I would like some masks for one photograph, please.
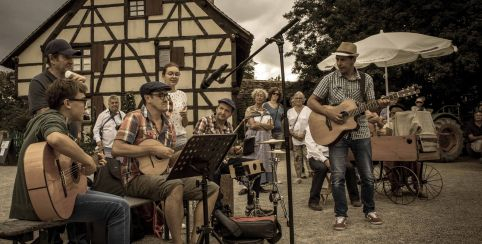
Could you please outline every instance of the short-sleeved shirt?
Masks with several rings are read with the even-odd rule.
[[[271,120],[272,120],[272,118],[268,110],[264,108],[261,109],[263,110],[258,110],[255,104],[252,106],[248,107],[245,112],[245,118],[253,118],[256,122],[267,123]]]
[[[29,87],[28,97],[29,111],[32,115],[38,110],[42,108],[47,108],[49,107],[46,96],[46,91],[49,86],[57,79],[52,73],[46,70],[34,77],[31,81]]]
[[[193,132],[193,134],[203,135],[204,134],[228,134],[233,133],[233,128],[231,124],[227,121],[222,129],[217,126],[215,114],[212,114],[214,115],[204,117],[200,119],[197,123]]]
[[[24,171],[24,158],[26,150],[31,144],[39,142],[46,141],[47,136],[54,132],[59,132],[68,135],[68,131],[65,117],[56,110],[47,110],[47,111],[36,116],[28,122],[26,129],[22,146],[19,155],[17,172],[14,185],[13,191],[11,208],[9,217],[12,218],[30,220],[39,220],[38,216],[36,215],[32,205],[27,191],[26,182]]]
[[[270,107],[272,106],[268,103],[270,102],[265,102],[262,106],[269,112],[272,118],[274,127],[271,131],[275,133],[283,131],[282,130],[282,122],[281,124],[282,119],[284,116],[284,109],[282,105],[280,104],[279,103],[277,108]]]
[[[290,130],[298,134],[304,133],[308,124],[308,120],[311,113],[311,109],[307,106],[303,106],[303,107],[299,114],[295,109],[294,107],[289,109],[287,112],[287,116]],[[292,138],[293,145],[303,145],[305,141],[300,141],[293,137]]]
[[[322,100],[326,100],[329,105],[337,105],[345,100],[349,99],[353,100],[357,103],[364,103],[365,99],[362,93],[360,72],[356,69],[356,80],[349,80],[343,76],[339,70],[330,73],[324,77],[318,84],[313,94]],[[368,126],[368,122],[364,114],[358,117],[357,122],[360,128],[345,134],[345,138],[351,137],[351,139],[362,139],[370,137],[370,132]],[[375,100],[373,84],[373,79],[367,74],[365,74],[365,92],[367,101]]]
[[[150,114],[144,105],[142,108],[128,113],[124,119],[117,133],[115,140],[120,140],[130,144],[138,145],[138,144],[147,139],[154,139],[160,141],[164,146],[173,148],[175,141],[175,131],[174,127],[166,115],[162,114],[162,122],[163,124],[162,131],[157,130]],[[125,185],[139,175],[141,175],[139,168],[139,163],[136,158],[124,157],[121,168],[122,182]]]

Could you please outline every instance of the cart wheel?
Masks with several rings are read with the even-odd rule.
[[[420,181],[421,185],[420,191],[424,197],[424,198],[429,199],[433,199],[438,196],[441,192],[443,187],[443,183],[442,176],[438,170],[432,166],[425,164],[424,165],[422,172],[422,177]]]
[[[376,192],[380,194],[384,194],[384,191],[383,182],[388,180],[388,176],[387,174],[390,170],[391,169],[384,165],[382,169],[381,165],[383,164],[379,163],[375,165],[374,166],[373,170],[374,180],[374,188]]]
[[[419,182],[418,178],[414,172],[410,169],[406,167],[402,166],[395,166],[390,169],[387,173],[387,180],[383,181],[383,187],[385,195],[393,202],[397,204],[407,205],[414,201],[418,196],[419,191],[418,190]]]

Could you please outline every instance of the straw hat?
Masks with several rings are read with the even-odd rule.
[[[356,57],[360,54],[357,53],[357,48],[355,44],[354,43],[346,42],[342,42],[340,45],[333,54],[339,56],[351,56]]]

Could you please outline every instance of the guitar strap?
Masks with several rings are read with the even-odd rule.
[[[359,72],[360,74],[361,79],[360,82],[361,93],[363,101],[366,103],[369,100],[366,97],[366,74],[363,72]]]

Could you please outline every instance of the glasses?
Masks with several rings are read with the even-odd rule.
[[[155,96],[161,99],[162,100],[167,100],[169,96],[168,97],[168,93],[162,92],[164,93],[152,93],[149,95]]]
[[[182,74],[180,72],[168,72],[167,75],[172,76],[176,76],[178,77]]]
[[[85,103],[83,104],[85,105],[87,101],[87,99],[85,98],[77,98],[79,99],[75,98],[70,98],[67,100],[73,101],[77,101]]]

